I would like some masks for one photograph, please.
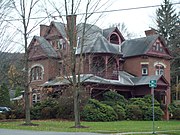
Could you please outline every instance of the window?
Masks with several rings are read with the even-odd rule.
[[[114,32],[113,32],[111,36],[110,37],[110,43],[116,44],[120,44],[120,38],[118,34]]]
[[[154,43],[152,50],[153,48],[153,51],[163,52],[163,48],[161,44],[158,42],[155,44]]]
[[[40,93],[34,93],[32,96],[32,103],[34,104],[38,102],[40,102]]]
[[[37,80],[42,80],[43,78],[43,73],[41,72],[43,72],[41,67],[40,66],[36,66],[32,68],[31,71],[31,79],[32,81]]]
[[[142,65],[142,76],[147,76],[148,74],[148,65]]]
[[[57,39],[57,49],[62,50],[62,49],[66,49],[66,45],[64,40],[63,39],[59,39],[58,41]]]
[[[95,57],[92,59],[92,65],[91,66],[93,73],[102,73],[105,69],[105,59],[104,61],[103,57],[99,56]]]
[[[156,64],[156,69],[155,74],[158,75],[164,75],[164,66],[160,64],[158,64],[157,66]]]

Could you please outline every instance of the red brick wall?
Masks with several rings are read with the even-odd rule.
[[[142,76],[141,68],[141,64],[146,63],[148,63],[148,75],[155,75],[155,71],[156,69],[154,65],[154,64],[158,62],[162,63],[166,66],[164,70],[164,75],[167,81],[170,83],[170,61],[166,59],[151,57],[144,58],[140,56],[138,57],[134,57],[128,58],[125,60],[124,67],[123,67],[125,71],[126,71],[137,76]]]

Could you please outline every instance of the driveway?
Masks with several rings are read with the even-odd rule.
[[[22,130],[5,129],[0,129],[0,135],[105,135],[103,134],[92,133],[78,132],[52,132],[40,131],[36,131]]]

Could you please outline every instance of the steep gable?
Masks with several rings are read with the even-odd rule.
[[[165,56],[169,58],[171,58],[171,56],[168,50],[165,46],[165,43],[161,37],[157,34],[153,35],[152,35],[145,37],[135,39],[127,40],[122,43],[122,47],[123,57],[131,57],[144,55],[148,55],[152,56],[161,57]],[[163,45],[163,49],[162,53],[153,52],[153,50],[152,52],[154,46],[158,41],[162,47]]]
[[[37,59],[47,57],[57,58],[58,56],[56,52],[52,46],[50,44],[44,37],[34,36],[28,48],[29,52],[29,60],[33,59]]]

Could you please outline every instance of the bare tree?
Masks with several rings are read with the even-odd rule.
[[[40,0],[28,0],[30,1],[25,0],[21,0],[17,1],[14,1],[14,8],[18,14],[19,18],[19,22],[21,22],[21,28],[23,29],[17,28],[19,32],[23,35],[24,43],[24,85],[25,93],[24,91],[25,107],[25,125],[29,125],[31,124],[30,113],[30,100],[29,93],[30,95],[29,87],[29,83],[30,83],[28,78],[29,76],[28,55],[28,39],[35,28],[35,27],[39,25],[42,21],[38,21],[32,22],[32,18],[31,20],[32,15],[36,15],[34,14],[38,12],[35,8],[36,6],[39,1]]]
[[[99,10],[103,7],[107,6],[109,3],[110,5],[109,1],[104,1],[100,0],[96,1],[88,0],[84,1],[80,0],[73,0],[67,1],[69,0],[64,0],[65,16],[67,26],[66,29],[65,27],[67,36],[69,43],[69,54],[66,58],[65,60],[63,57],[64,64],[66,65],[67,73],[69,70],[69,74],[67,74],[66,79],[68,79],[74,96],[74,113],[75,123],[74,127],[77,128],[81,127],[80,118],[80,95],[81,87],[83,82],[81,79],[81,71],[83,60],[83,50],[85,39],[87,35],[86,33],[89,29],[86,28],[86,25],[90,18],[94,13],[94,12]],[[83,12],[81,16],[82,18],[80,19],[82,23],[83,26],[81,30],[81,33],[79,41],[77,41],[77,37],[76,35],[78,30],[76,28],[76,17],[81,17],[79,16],[78,15],[78,11],[79,11]],[[63,17],[62,13],[63,14],[59,8],[57,8],[56,4],[51,1],[51,5],[53,5],[54,9],[59,13],[59,17]],[[78,59],[76,54],[77,44],[80,44],[80,52],[78,57]],[[97,22],[102,15],[101,13],[94,22]],[[83,11],[81,8],[84,8],[84,13]]]

